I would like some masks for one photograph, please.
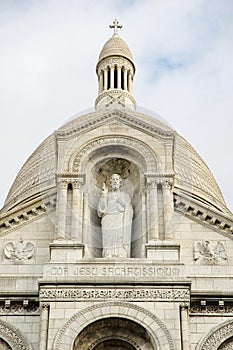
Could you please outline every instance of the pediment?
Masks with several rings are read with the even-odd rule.
[[[132,111],[126,111],[115,109],[101,113],[97,112],[91,113],[75,119],[56,131],[55,133],[58,139],[68,139],[78,135],[87,133],[94,129],[100,128],[104,125],[108,124],[112,130],[117,133],[124,128],[131,128],[139,130],[144,133],[163,139],[172,138],[176,132],[170,128],[170,127],[156,119],[147,115]]]

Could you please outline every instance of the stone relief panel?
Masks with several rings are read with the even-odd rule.
[[[4,253],[5,257],[11,261],[16,263],[19,262],[24,262],[28,261],[33,258],[35,252],[35,248],[34,244],[30,242],[25,242],[21,237],[18,241],[14,242],[9,242],[5,244],[4,249]]]
[[[217,243],[213,243],[206,240],[207,241],[199,241],[194,244],[193,257],[195,262],[201,265],[221,265],[226,264],[227,260],[226,250],[223,243],[219,241]]]

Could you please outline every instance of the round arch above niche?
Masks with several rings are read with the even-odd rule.
[[[96,350],[109,349],[134,350],[141,349],[154,350],[151,343],[147,331],[142,326],[131,320],[128,320],[124,318],[110,317],[101,320],[95,321],[82,330],[80,334],[76,338],[74,342],[73,350]]]
[[[229,320],[225,322],[220,324],[219,324],[210,330],[210,332],[206,335],[204,337],[196,346],[196,350],[212,350],[225,349],[224,344],[225,343],[226,345],[229,340],[231,346],[232,344],[233,324],[233,320]]]
[[[115,135],[113,136],[105,136],[93,139],[85,145],[78,151],[74,152],[70,158],[69,163],[69,172],[76,173],[84,173],[88,167],[88,164],[95,160],[95,163],[100,162],[103,158],[106,161],[116,157],[125,159],[134,163],[145,173],[148,172],[148,173],[161,172],[161,162],[150,147],[143,142],[139,140],[132,137],[125,136],[119,135],[120,136]]]
[[[96,321],[112,318],[118,318],[130,321],[139,326],[139,329],[145,332],[149,338],[153,349],[162,350],[175,350],[175,345],[169,331],[161,320],[149,311],[139,306],[124,302],[107,302],[94,305],[86,308],[76,313],[69,319],[65,323],[60,329],[57,334],[54,343],[53,350],[60,350],[64,346],[69,350],[74,350],[74,345],[78,335],[87,327],[93,323],[93,320]],[[128,344],[135,347],[137,345],[128,341]],[[126,339],[117,339],[120,340],[126,342]],[[99,349],[94,347],[93,350],[101,350]]]

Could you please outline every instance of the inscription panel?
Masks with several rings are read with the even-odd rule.
[[[77,263],[63,264],[57,263],[50,264],[45,266],[44,271],[44,278],[48,277],[57,279],[61,278],[70,279],[81,279],[86,280],[100,278],[102,282],[104,279],[108,279],[112,278],[130,281],[131,280],[143,280],[153,281],[156,279],[160,280],[161,279],[179,279],[185,277],[184,270],[184,266],[181,264],[177,264],[155,265],[139,263],[118,263],[114,264],[110,263],[94,263],[87,262],[85,263]]]

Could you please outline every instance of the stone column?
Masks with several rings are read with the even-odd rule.
[[[183,303],[180,305],[181,319],[181,332],[182,346],[182,350],[190,350],[190,339],[189,324],[188,305],[188,303]]]
[[[117,88],[120,89],[121,89],[121,67],[118,66],[117,71]]]
[[[86,191],[83,196],[83,242],[84,244],[88,244],[89,243],[88,230],[89,215],[88,198],[88,194]]]
[[[108,72],[106,68],[104,70],[104,90],[107,90],[108,84],[108,80],[107,82],[108,78]]]
[[[103,90],[104,86],[103,85],[103,71],[101,70],[99,77],[98,91],[99,95]]]
[[[174,208],[173,207],[173,200],[172,185],[172,181],[170,180],[165,180],[163,183],[163,198],[164,218],[164,223],[165,239],[172,239],[172,235],[171,228],[171,226],[169,231],[169,226],[173,213]]]
[[[147,218],[146,213],[147,213],[146,196],[146,192],[142,192],[141,197],[141,209],[142,213],[141,218],[141,227],[143,234],[143,244],[145,244],[147,243],[146,239],[146,235],[143,233],[146,233],[147,229]],[[145,257],[145,251],[142,251],[143,257]]]
[[[132,74],[133,73],[129,72],[128,77],[128,89],[131,94],[132,92]]]
[[[41,320],[40,337],[40,345],[39,350],[47,350],[48,332],[49,313],[49,304],[42,304]]]
[[[124,90],[127,91],[128,90],[127,77],[128,73],[125,67],[124,69]]]
[[[158,200],[157,183],[157,179],[148,177],[147,179],[147,183],[149,199],[149,208],[147,208],[147,209],[149,213],[149,228],[148,241],[154,241],[159,239],[159,230],[158,221],[159,223],[158,216]]]
[[[72,181],[73,189],[73,200],[72,215],[71,234],[71,239],[80,242],[82,241],[81,228],[82,215],[81,208],[81,185],[79,181],[79,180]]]
[[[59,182],[58,189],[59,187],[58,194],[58,201],[57,220],[57,239],[65,239],[66,237],[66,231],[65,233],[66,227],[66,218],[67,198],[67,181],[61,179]]]
[[[113,89],[114,87],[114,67],[111,67],[110,70],[110,89]]]

